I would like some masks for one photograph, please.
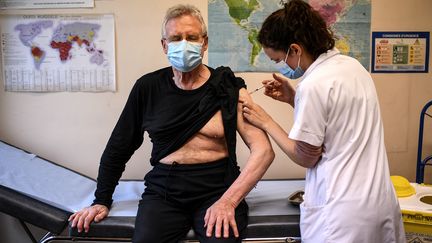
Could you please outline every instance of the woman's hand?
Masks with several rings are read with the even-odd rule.
[[[265,87],[265,89],[264,94],[276,100],[277,100],[288,103],[293,107],[294,107],[294,100],[295,92],[294,88],[290,84],[288,79],[281,77],[273,73],[273,76],[274,80],[266,80],[262,81],[262,82]]]
[[[264,109],[257,104],[244,101],[239,101],[242,102],[242,110],[244,118],[249,122],[255,126],[260,128],[265,131],[266,129],[266,125],[272,121],[272,119]]]

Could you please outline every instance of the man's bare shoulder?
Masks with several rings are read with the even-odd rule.
[[[253,102],[251,95],[250,95],[246,89],[247,88],[240,88],[239,91],[239,103],[246,101],[247,102]]]

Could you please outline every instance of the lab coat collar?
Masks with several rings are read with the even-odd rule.
[[[340,52],[335,46],[334,48],[320,55],[307,69],[303,76],[302,80],[308,76],[315,68],[323,62],[332,57],[340,54]]]

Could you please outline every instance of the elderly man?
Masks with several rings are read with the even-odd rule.
[[[150,162],[153,168],[145,177],[146,188],[140,201],[136,220],[133,242],[155,243],[166,242],[178,242],[192,227],[201,242],[240,242],[246,230],[248,208],[244,198],[263,175],[273,160],[274,154],[266,134],[243,119],[240,106],[238,102],[239,98],[252,102],[242,79],[235,77],[230,68],[222,67],[214,69],[202,64],[202,58],[208,46],[207,29],[199,10],[191,5],[176,5],[168,10],[163,23],[161,44],[171,66],[147,74],[138,79],[132,90],[122,113],[112,133],[101,159],[94,203],[71,216],[72,226],[87,232],[92,221],[99,221],[107,216],[112,200],[112,194],[129,158],[142,144],[144,131],[148,132],[153,145]],[[240,173],[235,154],[237,130],[250,150],[248,161]]]

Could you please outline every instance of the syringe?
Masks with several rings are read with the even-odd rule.
[[[263,87],[257,88],[254,90],[248,93],[251,94],[252,94],[265,87],[265,85],[261,86]]]
[[[248,93],[251,94],[252,94],[265,87],[269,85],[272,85],[274,81],[275,80],[273,80],[269,82],[258,88],[257,88],[254,90]]]

